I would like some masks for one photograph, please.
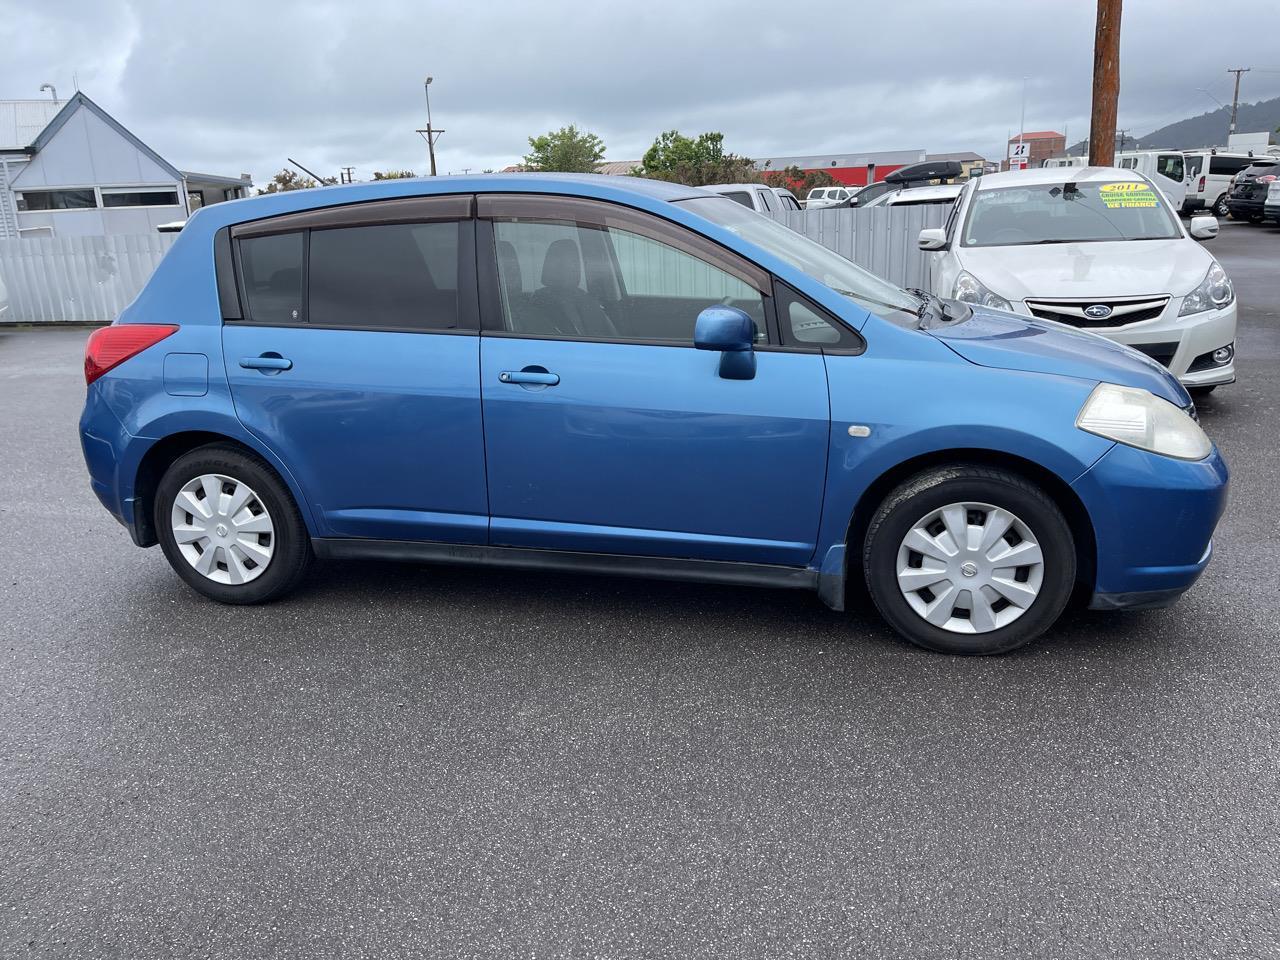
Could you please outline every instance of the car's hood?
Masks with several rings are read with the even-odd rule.
[[[1165,367],[1137,351],[1097,335],[1056,323],[1001,311],[975,308],[969,319],[927,330],[966,360],[981,366],[1064,376],[1141,388],[1183,407],[1190,402],[1189,395]]]
[[[1032,298],[1096,298],[1105,299],[1159,295],[1185,296],[1202,281],[1213,260],[1198,242],[1185,238],[1166,240],[1127,241],[963,248],[958,250],[960,264],[996,294],[1013,302]]]

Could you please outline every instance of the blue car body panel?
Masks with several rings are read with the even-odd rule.
[[[823,357],[816,353],[760,352],[755,379],[730,381],[717,376],[720,354],[690,347],[484,337],[481,364],[493,544],[504,545],[804,565],[815,553],[827,460],[829,413]],[[502,382],[499,375],[534,365],[560,376],[555,388]]]
[[[1073,420],[1100,380],[1140,387],[1184,406],[1186,392],[1163,368],[1107,340],[990,310],[933,330],[908,330],[875,316],[781,259],[671,201],[707,195],[682,186],[626,178],[505,175],[392,181],[287,193],[205,207],[192,216],[150,281],[118,323],[179,323],[179,332],[116,367],[90,386],[80,426],[93,489],[110,512],[135,531],[138,469],[157,442],[193,432],[227,437],[262,455],[284,479],[315,539],[410,541],[782,565],[811,572],[827,602],[841,605],[850,521],[869,487],[904,464],[952,451],[1014,456],[1052,474],[1080,498],[1097,543],[1095,590],[1112,596],[1185,589],[1208,562],[1211,534],[1225,502],[1226,468],[1218,454],[1191,464],[1119,445],[1076,429]],[[303,210],[406,196],[518,192],[560,194],[625,204],[688,227],[745,257],[860,331],[867,344],[862,354],[760,348],[754,380],[726,380],[717,375],[719,354],[686,347],[523,338],[478,333],[413,333],[223,324],[213,265],[214,236],[225,226]],[[531,369],[560,377],[555,385],[502,382],[501,373]],[[239,360],[274,353],[292,362],[287,371],[245,369]]]
[[[1118,443],[1072,486],[1090,511],[1097,540],[1098,565],[1094,592],[1101,594],[1151,593],[1186,589],[1202,573],[1208,562],[1212,533],[1226,505],[1228,476],[1225,462],[1216,450],[1205,460],[1188,462],[1159,457]]]
[[[319,535],[485,543],[488,513],[478,372],[479,337],[472,335],[226,325],[223,329],[226,373],[237,414],[244,427],[291,465],[312,506]],[[276,353],[292,363],[292,369],[280,372],[240,367],[240,360]]]

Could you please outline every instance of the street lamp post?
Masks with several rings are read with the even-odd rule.
[[[424,87],[428,117],[428,123],[426,129],[416,131],[426,139],[429,148],[430,164],[430,175],[433,177],[437,175],[437,168],[434,147],[436,139],[445,131],[433,127],[431,116],[430,99],[430,88],[433,78],[429,75],[425,78]]]

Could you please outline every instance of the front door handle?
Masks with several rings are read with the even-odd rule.
[[[292,368],[292,361],[282,357],[277,354],[268,353],[257,357],[249,357],[240,359],[239,363],[240,367],[248,369],[256,369],[266,371],[284,371]]]
[[[544,370],[521,370],[519,371],[504,371],[500,373],[499,380],[504,383],[525,384],[533,384],[547,386],[555,386],[561,381],[558,375]]]

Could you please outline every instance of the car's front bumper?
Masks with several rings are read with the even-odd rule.
[[[1212,535],[1227,502],[1228,469],[1216,448],[1202,461],[1183,461],[1116,444],[1072,485],[1090,514],[1096,541],[1096,572],[1092,606],[1098,608],[1167,606],[1198,579],[1212,559]]]
[[[1077,328],[1132,347],[1150,356],[1165,366],[1187,387],[1205,387],[1234,382],[1236,378],[1234,363],[1234,343],[1236,338],[1237,312],[1235,299],[1224,309],[1207,311],[1183,317],[1178,316],[1183,297],[1171,297],[1159,317],[1120,327],[1081,327]],[[1226,364],[1213,363],[1211,358],[1214,351],[1227,346],[1233,346],[1233,354]],[[1019,302],[1015,308],[1020,313],[1034,315],[1025,302]]]

